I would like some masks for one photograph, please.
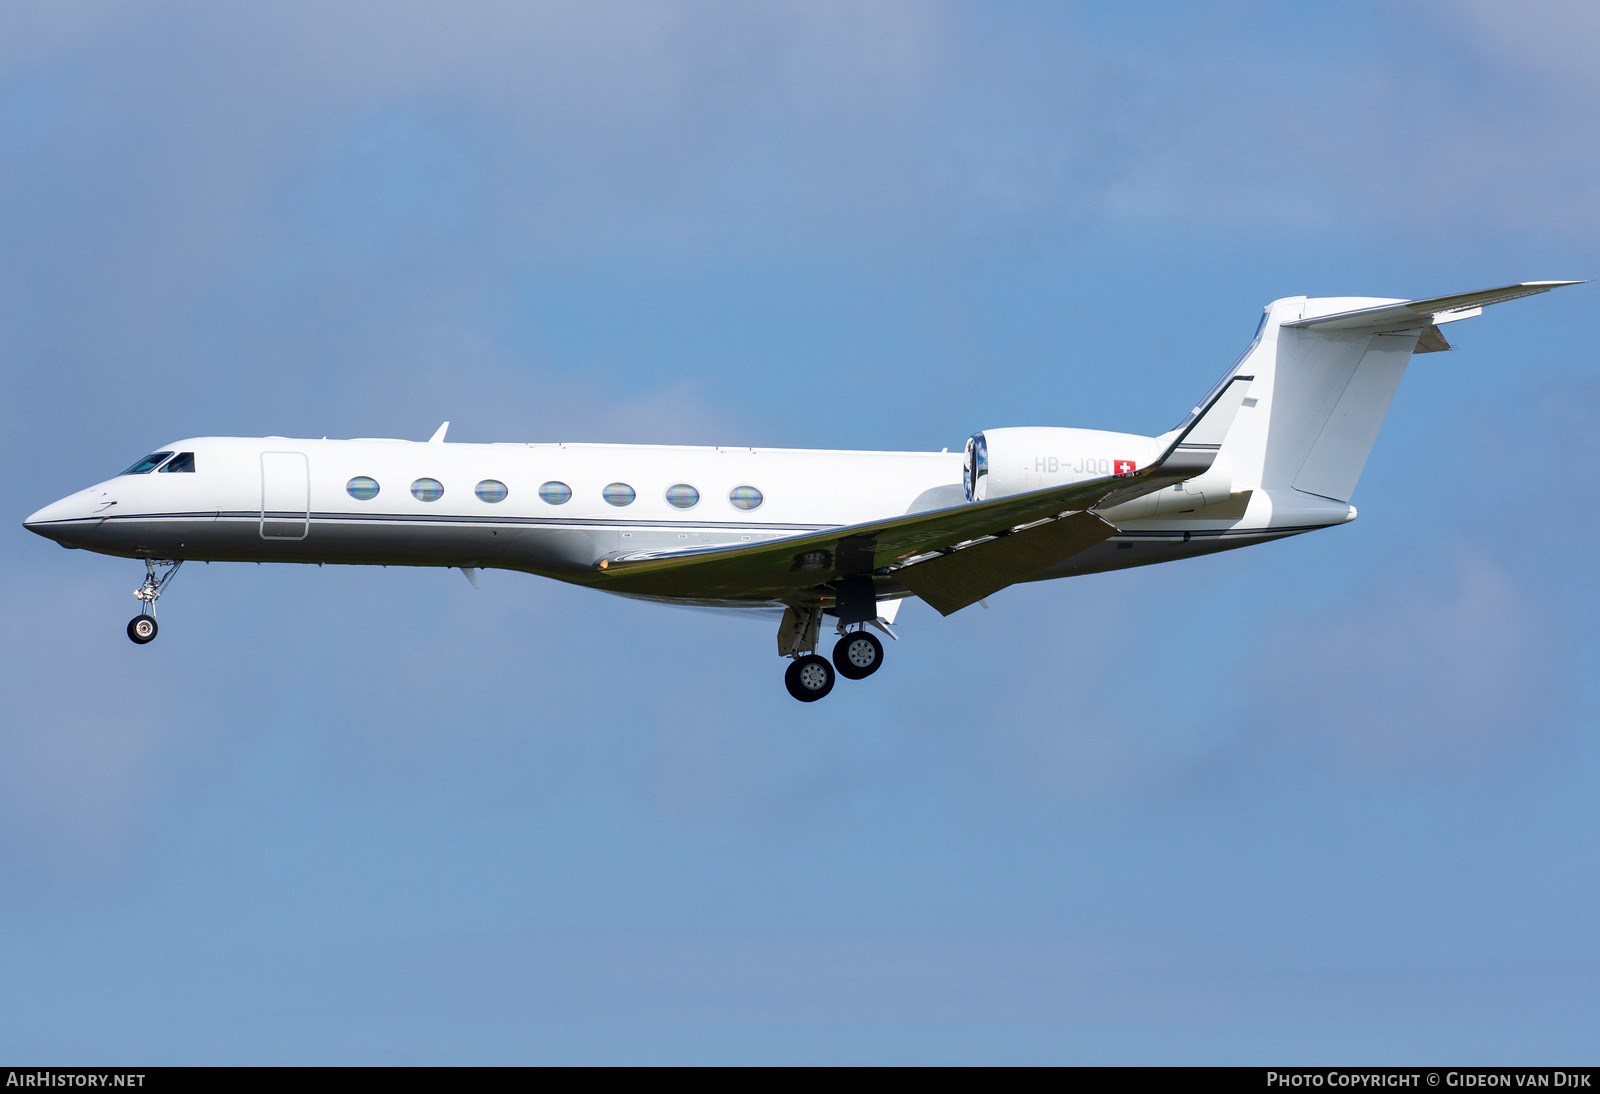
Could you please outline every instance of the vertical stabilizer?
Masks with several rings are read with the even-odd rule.
[[[1420,331],[1362,336],[1346,347],[1346,357],[1356,358],[1353,369],[1345,369],[1343,361],[1320,378],[1327,391],[1339,389],[1329,410],[1323,415],[1319,398],[1317,412],[1308,416],[1303,432],[1292,438],[1285,437],[1284,471],[1293,466],[1307,437],[1314,437],[1290,484],[1296,490],[1344,502],[1350,500],[1396,390],[1417,343]],[[1313,435],[1309,426],[1320,416],[1322,425]]]
[[[1318,498],[1348,504],[1412,353],[1450,349],[1437,326],[1478,315],[1485,306],[1579,282],[1527,282],[1474,293],[1412,301],[1369,298],[1285,298],[1269,304],[1255,339],[1227,376],[1254,375],[1254,380],[1221,451],[1232,462],[1234,491],[1264,489],[1272,497],[1274,510],[1293,509]]]
[[[1315,330],[1289,326],[1321,301],[1301,300],[1298,308],[1275,302],[1267,324],[1276,328],[1271,342],[1270,387],[1256,395],[1258,412],[1265,408],[1262,435],[1253,438],[1262,488],[1274,494],[1293,489],[1341,502],[1349,501],[1419,336],[1420,330],[1377,335],[1365,330]]]

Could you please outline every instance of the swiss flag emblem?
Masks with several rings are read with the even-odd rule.
[[[1124,476],[1133,474],[1136,470],[1136,462],[1129,460],[1113,460],[1114,475],[1119,476]]]

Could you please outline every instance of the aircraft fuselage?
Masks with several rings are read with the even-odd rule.
[[[384,439],[208,438],[178,440],[157,451],[173,453],[153,468],[117,476],[62,499],[27,518],[27,527],[66,546],[124,557],[222,562],[296,562],[511,569],[586,585],[594,584],[596,560],[619,553],[733,547],[964,503],[963,454],[550,443],[434,443]],[[1246,504],[1233,513],[1194,514],[1180,520],[1130,522],[1114,541],[1056,576],[1151,563],[1281,536],[1260,504],[1246,521]],[[1094,478],[1108,459],[1092,452],[1059,459],[1058,481]],[[1126,454],[1134,437],[1107,433],[1106,451]],[[1345,519],[1342,506],[1319,524]],[[667,599],[695,599],[675,590]]]
[[[884,649],[870,628],[889,634],[900,600],[913,595],[947,616],[1019,583],[1139,566],[1244,546],[1347,522],[1357,514],[1349,502],[1412,355],[1450,350],[1441,326],[1478,315],[1484,307],[1576,283],[1544,280],[1426,299],[1288,297],[1267,304],[1245,352],[1177,427],[1159,437],[1052,426],[1005,427],[975,433],[959,454],[586,444],[451,444],[444,424],[429,441],[201,437],[166,445],[117,476],[47,506],[24,521],[29,529],[69,547],[146,560],[140,614],[128,623],[129,638],[142,645],[156,637],[155,603],[184,560],[459,567],[475,585],[480,568],[517,570],[639,598],[702,606],[783,609],[776,640],[790,694],[809,703],[830,693],[837,675],[860,680],[881,667]],[[817,652],[825,616],[839,635],[830,661]]]

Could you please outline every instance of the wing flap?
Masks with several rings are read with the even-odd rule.
[[[1091,512],[1082,512],[982,542],[964,550],[937,555],[893,571],[897,581],[946,616],[1041,571],[1114,535],[1118,529]]]

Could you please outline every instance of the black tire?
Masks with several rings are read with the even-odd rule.
[[[808,654],[793,661],[785,673],[786,688],[793,697],[802,702],[813,702],[826,696],[833,688],[836,677],[834,669],[826,659],[815,654]]]
[[[884,652],[881,642],[873,635],[863,629],[846,633],[833,648],[832,660],[840,675],[853,680],[863,679],[877,671],[883,662]]]
[[[146,644],[153,640],[158,632],[158,626],[153,616],[141,614],[130,621],[127,627],[128,636],[135,644]]]

